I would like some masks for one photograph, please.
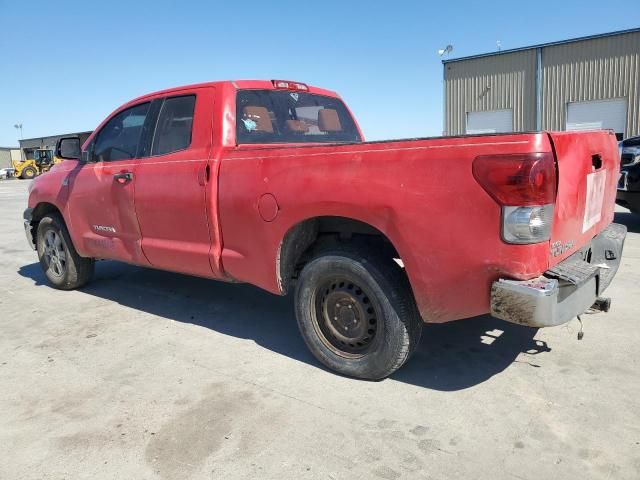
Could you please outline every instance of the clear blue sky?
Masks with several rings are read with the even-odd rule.
[[[116,107],[135,96],[171,86],[221,79],[292,79],[338,91],[354,111],[368,139],[437,135],[442,131],[442,66],[436,51],[449,43],[454,45],[453,57],[495,51],[497,39],[505,49],[639,26],[637,1],[539,1],[532,2],[498,1],[485,2],[367,1],[209,1],[205,2],[173,1],[100,0],[91,2],[0,0],[0,146],[17,145],[18,134],[13,124],[23,122],[25,138],[92,129]]]

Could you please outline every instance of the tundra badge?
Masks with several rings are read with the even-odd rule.
[[[551,247],[551,254],[555,257],[561,255],[567,251],[571,250],[574,246],[574,240],[570,240],[563,244],[561,241],[552,242]]]
[[[102,232],[106,232],[115,233],[116,231],[114,227],[110,226],[97,225],[93,225],[94,230]]]

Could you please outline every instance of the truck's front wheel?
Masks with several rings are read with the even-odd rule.
[[[50,214],[43,217],[38,224],[36,240],[37,252],[41,266],[49,282],[56,288],[66,290],[74,289],[82,286],[89,281],[94,271],[94,260],[82,257],[75,250],[65,224],[61,216],[56,214]]]
[[[317,359],[326,366],[342,374],[363,379],[378,380],[389,376],[406,362],[419,343],[422,325],[408,282],[401,268],[390,259],[386,261],[370,255],[364,256],[355,249],[341,248],[320,254],[306,265],[300,275],[296,290],[296,315],[301,332],[306,344]]]

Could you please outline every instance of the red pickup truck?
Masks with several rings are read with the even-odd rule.
[[[534,328],[561,324],[591,308],[607,310],[609,300],[600,296],[618,270],[626,229],[612,222],[620,165],[615,135],[610,131],[520,133],[365,142],[355,119],[336,93],[295,81],[219,81],[171,89],[139,97],[114,111],[80,147],[78,138],[61,139],[56,154],[66,160],[32,182],[24,223],[27,236],[51,285],[61,289],[79,288],[91,279],[95,259],[109,259],[231,282],[248,282],[280,296],[295,291],[295,309],[300,330],[310,350],[324,365],[346,375],[377,380],[394,372],[408,359],[419,343],[423,322],[445,322],[488,313],[505,320]]]

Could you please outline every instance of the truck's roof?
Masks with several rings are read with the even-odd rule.
[[[221,86],[224,85],[229,85],[237,90],[244,89],[255,89],[276,90],[271,80],[227,80],[225,81],[218,81],[193,84],[170,88],[146,94],[134,99],[127,103],[132,103],[150,97],[161,96],[173,93],[181,90]],[[335,92],[306,84],[310,93],[339,98],[339,95]]]

